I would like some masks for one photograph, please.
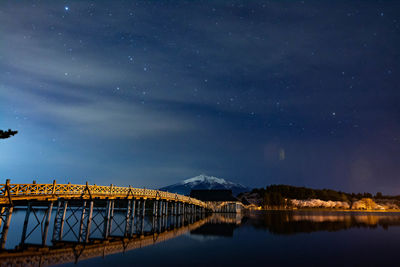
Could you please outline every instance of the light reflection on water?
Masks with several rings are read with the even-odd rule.
[[[156,242],[152,245],[125,251],[126,252],[107,255],[78,261],[78,266],[108,266],[112,264],[122,266],[157,266],[161,265],[196,266],[240,266],[257,265],[283,266],[301,265],[348,266],[362,265],[369,266],[396,266],[398,245],[400,238],[400,214],[396,213],[338,212],[294,211],[271,211],[269,212],[253,212],[242,215],[230,214],[215,214],[175,235],[170,235],[161,242]],[[10,228],[10,233],[7,248],[13,248],[9,244],[17,245],[20,238],[20,233],[17,229],[21,229],[24,212],[16,212],[13,224]],[[64,266],[72,266],[70,263]],[[148,218],[149,224],[152,219]]]

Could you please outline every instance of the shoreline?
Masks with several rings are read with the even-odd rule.
[[[377,210],[364,210],[344,209],[338,209],[318,208],[305,208],[303,209],[259,209],[249,210],[252,211],[298,211],[302,212],[304,211],[311,212],[309,211],[331,212],[356,212],[375,213],[400,213],[400,209]]]

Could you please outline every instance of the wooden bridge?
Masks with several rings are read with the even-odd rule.
[[[92,185],[59,184],[55,181],[51,184],[37,184],[34,180],[33,184],[11,184],[8,179],[5,184],[0,184],[0,248],[4,249],[12,215],[15,207],[24,208],[25,212],[25,218],[23,226],[20,247],[31,243],[34,233],[40,231],[40,245],[45,246],[47,241],[50,222],[54,221],[52,242],[60,242],[68,238],[75,242],[87,243],[99,238],[104,240],[114,235],[118,232],[124,237],[130,237],[136,235],[144,235],[146,231],[145,217],[151,215],[152,218],[173,216],[178,217],[192,216],[196,220],[210,210],[205,202],[178,194],[155,190],[129,187],[105,186]],[[54,219],[51,215],[55,209]],[[151,224],[154,229],[155,224]]]

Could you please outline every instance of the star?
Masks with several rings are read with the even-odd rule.
[[[69,7],[67,6],[64,7],[65,11],[69,11]]]

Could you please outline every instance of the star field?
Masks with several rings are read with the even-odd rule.
[[[0,129],[18,129],[19,135],[0,142],[0,178],[20,182],[34,179],[46,182],[55,178],[59,181],[127,184],[157,188],[202,173],[223,177],[251,186],[265,186],[271,183],[326,187],[347,191],[368,191],[400,194],[400,126],[398,105],[400,98],[400,3],[396,1],[350,1],[346,2],[298,1],[287,2],[271,1],[115,1],[109,2],[87,1],[2,1],[0,8]]]

